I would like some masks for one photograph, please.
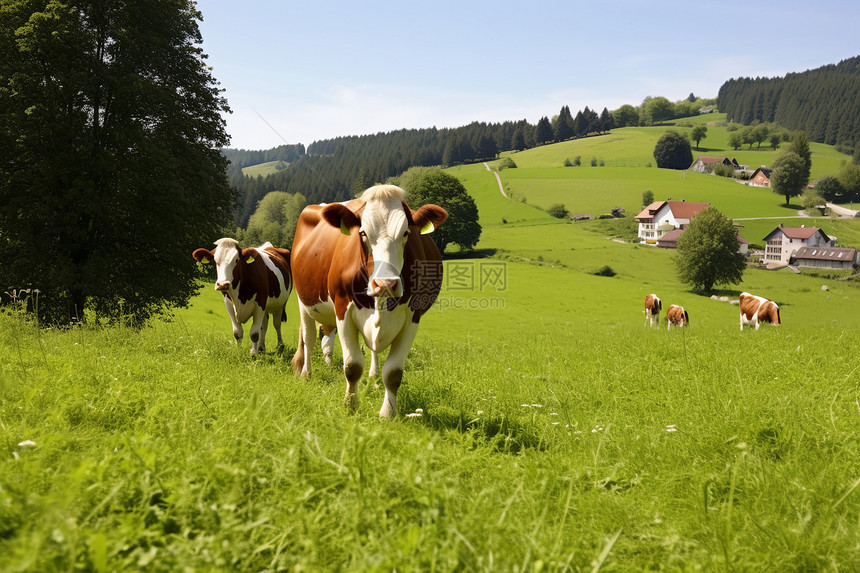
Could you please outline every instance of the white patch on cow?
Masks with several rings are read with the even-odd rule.
[[[361,220],[360,233],[373,259],[373,271],[368,281],[367,295],[378,296],[383,293],[396,297],[403,296],[403,286],[400,276],[404,262],[404,253],[406,238],[409,231],[407,218],[403,206],[404,192],[395,186],[379,186],[368,189],[362,197],[367,201]]]

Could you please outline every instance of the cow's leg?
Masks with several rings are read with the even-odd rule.
[[[337,329],[335,326],[324,325],[320,325],[321,333],[322,331],[321,342],[322,351],[326,364],[331,364],[332,360],[334,345],[334,339]]]
[[[260,351],[261,343],[264,348],[264,340],[261,341],[261,333],[264,337],[265,332],[264,323],[268,322],[267,312],[257,306],[252,317],[252,324],[249,336],[252,344],[250,353],[253,357]]]
[[[378,374],[378,356],[376,352],[370,349],[371,359],[370,367],[367,375],[370,377],[376,377]]]
[[[293,370],[295,375],[307,378],[311,377],[311,353],[316,341],[316,322],[310,315],[304,305],[299,300],[299,317],[300,321],[299,338],[296,352],[292,361]]]
[[[345,402],[352,410],[356,410],[358,406],[357,385],[363,373],[365,359],[359,341],[359,332],[356,324],[347,317],[345,320],[338,320],[337,324],[343,355],[343,368],[347,384],[345,398]]]
[[[269,316],[270,316],[268,312],[264,312],[263,317],[263,321],[261,326],[260,339],[258,345],[258,352],[263,353],[265,352],[266,337],[268,329],[269,321]]]
[[[744,321],[743,312],[741,312],[740,317],[740,329],[741,333],[743,331]]]
[[[380,417],[385,418],[397,417],[397,393],[402,381],[403,370],[405,365],[407,356],[418,330],[418,325],[410,321],[393,341],[382,371],[382,376],[385,389],[385,396],[380,412]]]
[[[276,310],[272,317],[272,321],[276,332],[277,338],[277,350],[280,351],[283,349],[283,342],[281,328],[282,320],[286,319],[285,318],[285,307]]]
[[[235,307],[229,295],[225,293],[224,298],[225,307],[228,315],[231,321],[234,339],[238,345],[240,345],[243,337],[243,327],[236,316]]]

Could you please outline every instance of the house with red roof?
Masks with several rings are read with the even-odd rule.
[[[715,165],[722,164],[733,168],[734,169],[742,169],[735,159],[730,159],[727,157],[716,157],[700,156],[690,167],[689,169],[696,172],[705,173],[712,173]]]
[[[804,247],[834,247],[835,241],[820,229],[815,227],[786,227],[781,224],[765,237],[765,253],[763,261],[766,264],[788,264],[790,259],[800,249]]]
[[[656,201],[644,208],[635,218],[639,225],[638,235],[641,241],[647,244],[654,245],[666,234],[677,229],[685,229],[695,215],[711,205],[709,203],[699,202],[673,201],[668,199],[664,201]]]

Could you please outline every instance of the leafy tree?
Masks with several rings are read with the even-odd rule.
[[[285,192],[275,191],[267,194],[258,204],[256,211],[250,218],[248,227],[241,237],[241,242],[247,246],[256,246],[268,241],[277,247],[291,248],[299,215],[308,202],[302,194],[290,194]]]
[[[770,132],[770,130],[768,126],[764,124],[759,124],[753,128],[752,133],[752,137],[757,144],[757,147],[760,148],[762,143],[768,139]]]
[[[509,168],[517,168],[515,161],[509,156],[507,156],[502,158],[499,162],[497,167],[499,171]]]
[[[739,150],[743,143],[742,133],[738,131],[734,131],[729,134],[728,141],[729,145],[735,150]]]
[[[782,135],[778,132],[771,132],[769,136],[769,141],[773,150],[777,150],[779,148],[782,141]]]
[[[860,165],[852,164],[846,164],[839,172],[837,176],[840,184],[844,190],[844,194],[843,201],[856,201],[860,195]]]
[[[186,305],[197,290],[197,267],[190,253],[195,247],[211,244],[229,223],[233,196],[226,179],[226,161],[218,150],[229,142],[222,113],[230,111],[201,49],[200,14],[194,1],[124,0],[74,3],[62,0],[3,0],[0,16],[0,161],[0,284],[39,289],[41,318],[58,323],[95,316],[97,320],[126,320],[138,325],[167,308]]]
[[[691,139],[696,142],[696,148],[699,148],[700,142],[703,139],[707,137],[707,126],[700,124],[693,127],[691,134]]]
[[[658,168],[679,169],[685,169],[689,168],[693,161],[692,152],[690,144],[686,137],[674,131],[668,131],[658,139],[657,143],[654,150],[654,155]]]
[[[845,190],[837,177],[831,175],[827,175],[818,180],[815,185],[815,192],[822,197],[825,201],[839,203],[845,201]]]
[[[731,220],[714,207],[708,207],[693,218],[687,228],[679,237],[677,243],[677,255],[675,259],[679,279],[682,283],[689,284],[696,292],[710,293],[716,284],[740,284],[746,265],[745,258],[739,251],[740,246],[736,231]]]
[[[806,132],[800,131],[794,134],[788,146],[787,150],[795,153],[803,160],[803,169],[800,187],[805,188],[809,183],[811,172],[812,158]]]
[[[674,106],[666,97],[655,97],[646,100],[643,104],[643,112],[647,120],[650,125],[660,124],[664,121],[671,119],[674,115]]]
[[[790,205],[790,199],[803,193],[808,177],[806,170],[806,165],[802,158],[796,153],[792,151],[786,151],[775,160],[771,177],[771,188],[774,193],[784,196],[786,200],[786,206]]]
[[[612,112],[613,120],[615,127],[621,128],[625,127],[638,126],[640,121],[639,111],[633,106],[629,104],[625,104],[616,110]]]
[[[643,208],[649,205],[654,202],[654,195],[651,190],[647,190],[642,193],[641,203]]]
[[[568,211],[564,205],[565,204],[552,204],[547,211],[550,215],[556,218],[563,219],[568,216]]]
[[[457,244],[461,249],[468,250],[474,248],[481,236],[481,227],[478,221],[478,210],[474,201],[458,178],[444,171],[434,169],[420,173],[414,178],[401,179],[407,193],[408,203],[412,209],[431,203],[443,207],[448,213],[448,220],[430,235],[442,253],[449,244]]]
[[[552,142],[554,136],[551,124],[548,118],[544,115],[539,121],[535,128],[535,141],[537,145],[543,145]]]

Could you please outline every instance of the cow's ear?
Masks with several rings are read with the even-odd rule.
[[[338,203],[330,204],[323,208],[321,215],[330,225],[340,229],[343,234],[350,235],[352,228],[360,227],[361,221],[359,217],[345,205]]]
[[[256,250],[252,248],[246,248],[241,251],[241,258],[245,263],[250,264],[254,262],[255,258],[254,256],[256,252]]]
[[[431,233],[445,222],[448,216],[447,211],[441,207],[433,204],[429,204],[421,207],[417,210],[411,212],[412,219],[415,225],[421,228],[421,234],[426,234]]]
[[[214,256],[212,252],[207,249],[200,248],[195,250],[192,254],[193,258],[199,262],[206,264],[206,263],[210,263],[214,260]]]

